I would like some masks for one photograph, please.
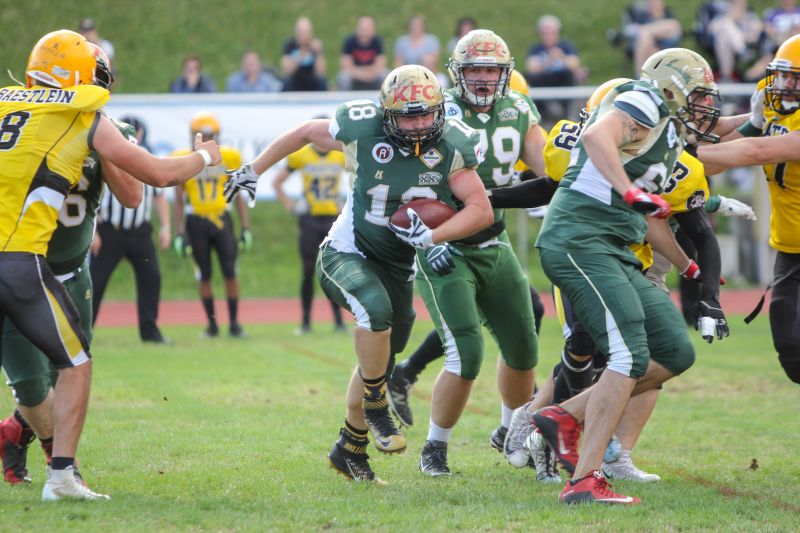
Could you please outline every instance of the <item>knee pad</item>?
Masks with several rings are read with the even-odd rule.
[[[51,380],[49,375],[43,375],[35,377],[21,380],[11,385],[13,394],[17,403],[25,407],[33,407],[42,403],[45,399],[51,387]]]
[[[594,354],[596,350],[595,344],[591,336],[585,330],[577,330],[579,331],[574,331],[566,342],[566,348],[569,353],[580,356]]]
[[[800,384],[800,341],[793,340],[774,344],[778,354],[778,358],[781,365],[789,379],[795,383]]]

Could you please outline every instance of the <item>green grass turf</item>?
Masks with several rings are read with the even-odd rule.
[[[453,478],[432,480],[421,476],[417,469],[418,454],[427,432],[428,398],[439,364],[424,373],[411,396],[417,424],[408,430],[409,450],[398,457],[371,452],[373,468],[391,485],[382,487],[350,483],[327,467],[325,455],[335,438],[344,414],[343,394],[354,359],[350,337],[320,327],[314,336],[295,337],[289,325],[249,326],[250,340],[198,340],[198,327],[165,328],[177,344],[165,348],[130,343],[135,334],[131,329],[99,329],[94,337],[95,370],[91,407],[79,454],[85,475],[93,487],[114,497],[110,502],[45,504],[39,501],[45,470],[37,444],[29,452],[34,483],[27,487],[0,486],[0,529],[7,531],[263,531],[351,530],[430,531],[783,531],[796,530],[800,506],[796,449],[797,387],[786,380],[773,354],[766,317],[745,328],[740,317],[732,317],[733,337],[710,346],[698,343],[698,362],[687,374],[668,384],[634,454],[639,466],[663,476],[663,482],[644,486],[622,481],[614,487],[643,498],[638,508],[566,507],[556,502],[560,487],[537,485],[530,470],[515,470],[488,445],[488,437],[499,421],[499,401],[494,384],[495,345],[488,339],[485,363],[466,412],[453,435],[450,456]],[[561,339],[556,321],[547,319],[541,336],[540,381],[556,361]],[[431,326],[420,322],[409,346],[414,348]],[[0,412],[13,408],[9,394],[0,396]],[[748,469],[754,457],[761,468]]]

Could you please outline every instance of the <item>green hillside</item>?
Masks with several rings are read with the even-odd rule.
[[[83,17],[94,17],[100,35],[112,41],[116,49],[116,67],[120,74],[116,92],[165,92],[171,80],[179,74],[182,58],[187,54],[199,54],[219,87],[223,87],[227,74],[237,69],[241,52],[254,47],[272,65],[278,65],[282,42],[291,35],[294,22],[301,15],[309,15],[325,47],[329,79],[335,79],[342,40],[353,31],[356,16],[367,13],[375,16],[391,62],[391,51],[395,39],[405,31],[405,23],[411,14],[425,13],[429,29],[439,37],[443,45],[452,36],[457,18],[466,15],[474,16],[481,26],[493,29],[506,39],[520,65],[529,47],[536,40],[535,23],[539,16],[550,13],[560,17],[563,24],[562,34],[576,43],[585,64],[591,69],[590,83],[599,83],[609,78],[630,73],[622,52],[610,45],[605,35],[608,28],[619,26],[621,13],[629,0],[609,0],[602,2],[587,0],[507,0],[503,2],[467,2],[456,0],[390,2],[385,0],[366,2],[354,0],[323,1],[295,0],[291,2],[243,0],[224,2],[205,0],[178,0],[157,2],[152,0],[82,0],[78,2],[61,2],[53,0],[29,0],[3,5],[0,15],[2,27],[3,68],[10,68],[18,77],[22,76],[30,48],[43,33],[62,28],[75,29]],[[687,35],[702,0],[667,1],[678,15]],[[759,12],[776,2],[757,0],[750,2]],[[684,43],[692,48],[694,41],[687,37]]]

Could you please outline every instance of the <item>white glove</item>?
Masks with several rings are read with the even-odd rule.
[[[252,208],[254,204],[256,196],[255,192],[259,176],[255,172],[250,164],[245,164],[235,170],[225,170],[229,177],[228,181],[224,185],[224,190],[225,198],[228,203],[232,202],[240,191],[245,191],[249,197],[248,202]]]
[[[736,216],[745,218],[754,221],[756,220],[756,216],[752,208],[748,205],[742,202],[732,198],[728,198],[723,196],[719,196],[720,200],[720,205],[717,212],[724,216]]]
[[[308,203],[303,196],[293,203],[291,212],[299,217],[308,213],[310,209]]]
[[[544,218],[548,211],[549,206],[545,205],[539,207],[526,209],[527,215],[531,218]]]
[[[764,110],[765,92],[763,88],[755,91],[751,97],[750,101],[751,113],[750,121],[751,125],[760,130],[762,130],[765,122]]]
[[[391,223],[388,224],[388,228],[401,240],[416,248],[426,249],[433,245],[432,234],[432,229],[428,228],[416,212],[412,208],[408,208],[407,212],[411,223],[409,228],[404,228]]]

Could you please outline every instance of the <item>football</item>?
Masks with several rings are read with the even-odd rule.
[[[390,218],[390,222],[395,225],[400,227],[407,228],[410,226],[410,220],[407,212],[409,208],[413,209],[427,226],[432,229],[437,227],[456,214],[455,210],[445,203],[438,200],[430,199],[416,199],[400,206]]]

